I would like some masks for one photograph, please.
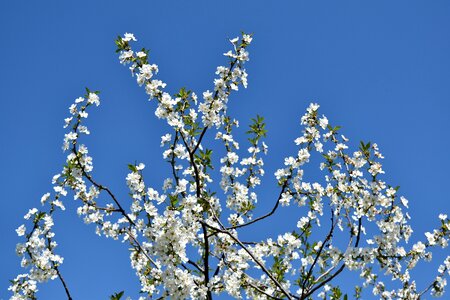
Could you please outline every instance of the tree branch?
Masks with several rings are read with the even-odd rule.
[[[240,245],[240,246],[252,259],[267,275],[274,283],[287,298],[291,300],[292,298],[289,292],[287,292],[284,288],[278,281],[270,272],[254,255],[242,242],[227,230],[222,230],[218,228],[216,228],[202,221],[202,225],[203,224],[208,227],[219,232],[226,234],[232,238],[236,243]]]
[[[54,267],[57,273],[58,277],[60,280],[63,286],[68,299],[68,300],[72,300],[73,299],[70,293],[66,283],[61,274],[57,265],[53,262]]]

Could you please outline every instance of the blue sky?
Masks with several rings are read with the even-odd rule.
[[[448,182],[450,134],[450,1],[440,1],[140,1],[0,1],[0,96],[2,116],[0,120],[0,185],[2,189],[2,204],[0,260],[0,299],[8,299],[8,280],[21,271],[14,249],[19,240],[14,231],[22,222],[22,216],[30,207],[39,206],[40,196],[51,189],[50,178],[62,168],[64,160],[61,145],[64,132],[63,123],[69,105],[89,87],[101,91],[102,105],[91,112],[88,122],[92,135],[85,140],[94,158],[95,173],[99,181],[113,188],[121,196],[126,197],[126,165],[137,160],[147,164],[148,180],[157,187],[169,167],[161,159],[159,140],[165,129],[164,124],[153,116],[154,103],[149,103],[143,90],[136,85],[128,70],[118,63],[113,40],[119,33],[134,32],[141,46],[151,49],[150,59],[160,67],[159,77],[166,82],[171,93],[184,86],[199,93],[212,88],[215,68],[227,61],[221,54],[229,49],[228,40],[243,31],[255,33],[247,69],[249,76],[249,88],[232,95],[229,112],[240,119],[243,127],[258,113],[267,120],[269,153],[264,184],[274,187],[273,171],[282,164],[283,158],[296,150],[293,141],[300,133],[299,119],[310,102],[318,102],[332,124],[340,125],[344,134],[356,143],[360,140],[377,142],[385,156],[386,180],[393,185],[400,185],[402,194],[409,199],[416,239],[436,225],[439,212],[449,212]],[[72,209],[59,216],[57,234],[61,253],[67,258],[62,269],[76,299],[106,299],[112,292],[125,289],[128,295],[135,295],[138,287],[129,264],[126,246],[96,237],[92,226],[85,226]],[[64,294],[57,281],[40,287],[42,299],[61,299]],[[271,234],[282,231],[282,218],[270,225],[262,225],[257,230]],[[262,203],[261,212],[271,207],[274,190],[267,188],[267,202]],[[67,207],[74,209],[77,204],[69,196],[65,201]]]

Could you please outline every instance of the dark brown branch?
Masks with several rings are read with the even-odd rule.
[[[207,235],[207,230],[204,222],[201,223],[202,226],[204,238],[204,255],[203,259],[204,263],[204,281],[205,285],[208,289],[207,294],[207,298],[208,300],[212,299],[212,295],[211,292],[208,287],[209,281],[209,243]]]
[[[203,273],[204,275],[204,285],[208,288],[207,293],[207,299],[210,300],[212,299],[212,294],[208,287],[209,281],[209,243],[208,239],[207,230],[203,222],[201,222],[204,238],[204,253],[203,257],[204,269]],[[187,143],[187,141],[184,136],[182,132],[179,133],[185,146],[188,152],[191,164],[193,166],[196,185],[196,193],[198,199],[201,195],[200,181],[198,168],[195,162],[194,152],[190,150],[190,148]]]
[[[194,172],[196,184],[196,194],[197,198],[200,198],[201,194],[201,191],[199,173],[198,168],[195,162],[195,158],[194,153],[195,152],[191,151],[183,134],[180,132],[181,137],[184,144],[188,152],[190,161],[194,169]]]
[[[172,151],[172,155],[170,162],[172,169],[172,174],[175,180],[177,185],[178,185],[179,181],[179,178],[176,172],[175,167],[175,154],[173,151],[174,150],[176,145],[178,141],[178,132],[177,130],[175,136],[174,141],[171,147]]]
[[[316,264],[324,248],[327,243],[331,238],[333,236],[333,232],[336,224],[336,222],[334,222],[334,217],[333,212],[332,210],[331,217],[331,226],[330,230],[322,244],[317,252],[316,256],[312,264],[311,265],[306,277],[305,278],[302,283],[302,298],[305,290],[306,290],[306,286],[313,273],[314,267]]]
[[[188,264],[192,265],[193,266],[199,271],[202,273],[204,273],[204,270],[196,263],[191,260],[188,260]]]
[[[81,163],[80,160],[79,153],[76,148],[76,144],[75,142],[72,148],[72,151],[75,155],[78,164],[81,169],[83,176],[88,179],[89,183],[90,182],[101,191],[102,190],[106,191],[113,200],[117,206],[122,215],[128,220],[128,222],[134,226],[136,226],[136,225],[131,219],[125,211],[113,193],[106,187],[100,184],[93,180],[91,175],[86,172],[84,167]]]
[[[88,181],[96,187],[101,191],[102,190],[106,191],[116,204],[118,208],[116,209],[127,219],[131,226],[138,227],[131,219],[121,205],[113,193],[106,187],[94,181],[91,175],[87,173],[84,167],[80,161],[79,153],[76,147],[77,144],[76,141],[73,144],[72,151],[75,155],[77,163],[81,169],[83,176],[88,179]],[[128,236],[137,244],[139,249],[147,258],[151,262],[157,267],[158,267],[156,263],[146,252],[134,236],[129,232],[127,232]],[[78,120],[73,131],[77,133],[77,129],[81,121],[78,114]]]
[[[328,278],[323,281],[305,294],[305,295],[301,297],[302,300],[307,298],[312,295],[315,291],[319,289],[332,280],[338,275],[345,269],[345,262],[335,273]],[[358,222],[358,232],[356,240],[355,245],[354,247],[358,247],[360,241],[360,237],[362,224],[361,217]]]
[[[60,280],[63,286],[68,299],[68,300],[72,300],[73,299],[70,293],[66,283],[61,274],[58,267],[54,264],[55,269],[57,273],[58,277]]]
[[[195,153],[199,147],[208,128],[209,127],[204,127],[199,137],[198,141],[196,145],[192,150],[193,153],[195,154]],[[231,75],[233,67],[235,66],[238,60],[237,58],[233,60],[234,61],[230,64],[230,68],[228,73],[227,76],[228,77]],[[213,99],[216,100],[218,95],[218,91],[216,91],[214,95]]]
[[[317,290],[324,286],[325,284],[329,282],[333,279],[344,270],[345,266],[345,264],[343,264],[335,273],[325,280],[315,287],[309,291],[303,296],[299,299],[306,299],[310,296]]]
[[[242,242],[227,230],[223,230],[218,228],[216,228],[204,222],[201,223],[207,226],[207,227],[219,232],[226,234],[232,238],[252,259],[264,272],[273,282],[287,298],[291,300],[292,298],[291,294],[287,291],[284,288],[278,281],[270,272],[254,255]]]
[[[217,265],[215,272],[213,273],[213,277],[217,275],[219,273],[220,269],[220,262],[223,261],[224,261],[225,257],[226,256],[222,253],[221,257],[218,264]]]
[[[271,295],[267,293],[257,286],[249,282],[247,284],[251,287],[256,290],[260,293],[270,298],[270,299],[281,300],[282,300],[282,298],[278,298]]]
[[[286,178],[286,180],[283,185],[277,200],[274,206],[270,212],[264,215],[254,219],[245,223],[229,227],[225,228],[228,230],[240,228],[250,225],[266,218],[274,214],[277,209],[279,206],[280,199],[282,198],[282,194],[284,193],[286,188],[287,188],[289,180],[292,178],[292,174]]]

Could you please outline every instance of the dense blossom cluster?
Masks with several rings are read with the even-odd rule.
[[[409,274],[420,260],[431,260],[431,247],[448,247],[450,232],[450,219],[441,213],[439,227],[425,234],[426,240],[407,245],[413,231],[408,223],[408,201],[398,194],[398,188],[383,182],[382,156],[376,144],[361,142],[359,149],[349,153],[349,140],[338,132],[340,128],[331,126],[327,118],[319,113],[319,105],[312,103],[301,118],[302,134],[294,141],[298,148],[297,153],[285,158],[283,167],[274,173],[280,191],[272,209],[266,215],[254,216],[253,211],[258,200],[256,187],[260,185],[264,170],[263,154],[267,154],[268,146],[262,141],[266,134],[264,119],[259,116],[253,119],[248,132],[249,147],[242,152],[232,132],[240,123],[226,112],[231,91],[237,91],[240,85],[247,87],[247,74],[243,66],[249,59],[247,48],[253,40],[249,34],[230,40],[233,49],[224,54],[229,60],[228,66],[218,66],[213,91],[205,91],[201,100],[191,91],[183,88],[173,96],[164,91],[166,84],[155,78],[159,66],[149,63],[149,52],[145,49],[135,52],[130,45],[137,40],[133,34],[127,33],[116,40],[120,63],[129,66],[132,74],[150,97],[157,100],[156,116],[165,120],[173,131],[162,136],[163,158],[170,163],[171,176],[165,179],[160,188],[147,186],[144,180],[145,164],[129,164],[130,172],[125,179],[130,195],[130,200],[118,200],[112,190],[94,180],[93,163],[87,147],[78,141],[82,136],[91,133],[83,123],[91,106],[100,104],[98,93],[88,90],[69,107],[70,115],[65,121],[65,127],[70,129],[64,138],[63,150],[68,152],[65,167],[52,179],[54,194],[46,193],[42,198],[43,209],[32,208],[25,216],[27,223],[17,228],[17,234],[27,240],[17,245],[17,252],[27,273],[18,275],[11,283],[12,299],[36,299],[37,283],[59,278],[69,299],[73,298],[59,269],[64,259],[55,252],[53,213],[66,208],[60,198],[71,191],[80,204],[77,211],[86,224],[96,224],[96,234],[129,243],[131,264],[141,284],[141,300],[157,296],[173,299],[212,299],[214,294],[226,293],[234,298],[271,299],[341,299],[343,293],[333,280],[345,269],[359,272],[362,284],[355,287],[354,297],[358,299],[367,291],[381,299],[418,299],[427,292],[439,297],[443,294],[447,276],[450,272],[450,255],[438,268],[436,276],[426,286],[420,287]],[[298,207],[297,227],[275,237],[256,241],[240,240],[241,229],[262,221],[287,205]],[[225,149],[216,175],[213,171],[214,152],[203,144],[203,136],[215,129],[215,141]],[[305,165],[319,157],[323,179],[313,182],[305,180]],[[214,191],[216,177],[220,180],[221,192]]]

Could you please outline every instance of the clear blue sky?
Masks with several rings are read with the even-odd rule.
[[[88,122],[92,135],[86,141],[94,158],[94,170],[99,181],[126,197],[126,164],[138,160],[148,165],[147,180],[157,187],[168,168],[161,158],[159,140],[164,130],[163,123],[154,117],[154,103],[149,103],[143,90],[136,85],[128,70],[119,64],[113,41],[118,34],[134,32],[140,45],[151,49],[151,60],[160,66],[160,75],[172,93],[184,85],[198,93],[211,88],[215,67],[226,62],[221,54],[230,48],[227,39],[238,35],[241,30],[255,33],[247,70],[249,74],[249,88],[231,96],[231,114],[240,118],[243,125],[257,113],[266,117],[269,133],[269,157],[264,185],[274,186],[273,171],[282,164],[283,157],[296,151],[292,141],[300,133],[299,118],[310,101],[318,102],[331,123],[343,126],[342,132],[354,142],[365,140],[377,142],[385,156],[386,180],[393,185],[400,185],[402,194],[409,199],[416,238],[436,225],[438,212],[449,212],[450,80],[450,1],[128,1],[84,1],[0,1],[0,98],[1,104],[0,133],[0,178],[2,213],[0,220],[0,299],[8,299],[8,280],[21,271],[14,247],[19,240],[14,229],[22,223],[22,216],[31,206],[39,206],[40,196],[51,189],[50,178],[62,168],[64,160],[61,145],[64,132],[62,126],[69,105],[84,92],[84,86],[101,91],[102,105],[91,112]],[[138,288],[129,263],[126,246],[96,237],[92,226],[85,226],[72,209],[57,217],[57,239],[65,259],[62,270],[76,299],[106,299],[112,292],[124,289],[134,297]],[[64,295],[58,281],[40,287],[42,299],[62,299]],[[261,224],[260,232],[275,233],[282,230],[281,218],[269,227]],[[274,201],[273,190],[269,189],[261,211],[265,211]],[[77,204],[69,197],[65,199],[66,207],[74,209]]]

